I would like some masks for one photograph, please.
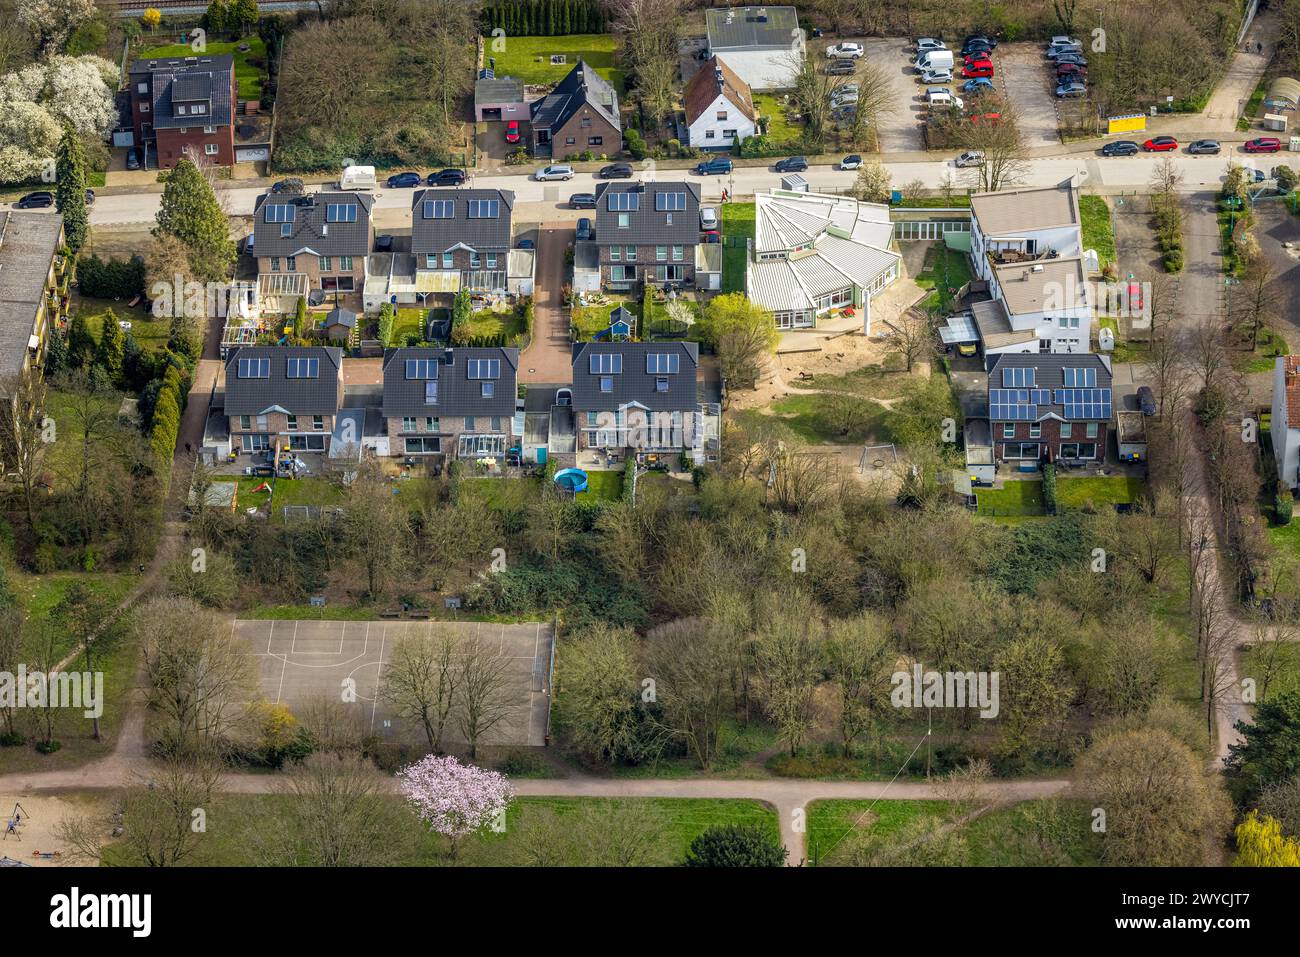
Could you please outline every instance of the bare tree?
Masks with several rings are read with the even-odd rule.
[[[79,371],[64,377],[60,384],[61,391],[67,393],[65,402],[66,416],[59,429],[70,436],[76,451],[68,460],[69,478],[74,489],[73,505],[83,546],[90,544],[102,513],[109,503],[108,485],[102,481],[104,458],[115,451],[110,441],[114,436],[117,420],[117,393],[97,383],[91,376]]]
[[[361,563],[366,575],[368,595],[377,596],[388,582],[401,576],[408,562],[408,546],[411,535],[409,515],[405,507],[393,494],[377,462],[368,458],[362,463],[348,491],[343,521],[345,545],[349,554]]]
[[[29,529],[34,529],[36,524],[36,498],[44,479],[46,453],[57,434],[57,423],[47,422],[45,414],[47,389],[44,377],[39,369],[32,367],[11,378],[0,391],[0,450],[0,480],[14,484],[21,490]]]
[[[651,720],[665,734],[680,739],[703,769],[709,768],[716,756],[722,723],[731,710],[731,651],[724,632],[702,619],[680,619],[652,630],[648,635],[645,648],[647,676],[653,681],[654,696],[659,708],[651,714]]]
[[[826,645],[828,670],[837,687],[838,727],[842,752],[845,758],[851,757],[856,742],[877,727],[892,711],[889,701],[890,679],[896,654],[883,621],[870,615],[854,620],[836,620],[829,624]]]
[[[1229,322],[1237,333],[1249,341],[1249,350],[1254,351],[1258,346],[1261,332],[1271,331],[1281,311],[1281,300],[1274,282],[1274,269],[1263,255],[1257,255],[1248,261],[1240,282],[1232,286],[1228,304]]]
[[[890,348],[899,352],[904,358],[907,372],[911,373],[916,362],[935,349],[935,330],[932,318],[918,306],[904,311],[895,321],[884,320],[884,341]]]
[[[766,712],[776,726],[779,738],[788,744],[790,756],[796,755],[816,726],[813,701],[823,664],[824,627],[806,603],[769,593],[760,597],[756,649],[760,688]]]
[[[1300,661],[1300,630],[1295,623],[1287,621],[1257,622],[1253,625],[1250,641],[1252,650],[1251,661],[1256,667],[1257,671],[1255,675],[1259,691],[1258,700],[1262,702],[1268,699],[1270,688],[1281,678],[1291,672]]]
[[[489,647],[476,635],[462,645],[460,661],[460,690],[456,713],[457,726],[469,746],[471,760],[476,759],[478,743],[487,735],[514,716],[518,709],[517,702],[523,689],[512,674],[510,660]]]
[[[453,708],[458,704],[458,691],[462,678],[462,668],[458,659],[459,641],[450,628],[440,628],[429,638],[417,635],[402,638],[395,644],[391,660],[385,665],[380,696],[394,707],[399,716],[418,721],[423,728],[430,751],[441,753],[443,736],[451,720]]]

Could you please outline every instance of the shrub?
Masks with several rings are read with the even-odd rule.
[[[684,864],[689,867],[784,867],[787,854],[786,849],[772,840],[764,829],[756,825],[716,825],[709,828],[691,842]]]
[[[80,292],[87,297],[113,299],[129,299],[144,291],[145,265],[143,258],[137,256],[129,260],[101,260],[96,254],[79,261],[76,274]]]
[[[1045,509],[1048,515],[1057,515],[1057,490],[1055,469],[1054,465],[1047,464],[1042,467],[1042,494]]]
[[[1276,487],[1274,506],[1275,523],[1280,526],[1288,525],[1292,519],[1293,511],[1293,497],[1290,491],[1283,483],[1279,482]]]

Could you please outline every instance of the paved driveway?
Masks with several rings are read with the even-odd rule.
[[[563,303],[562,288],[568,279],[569,267],[566,261],[566,252],[574,240],[574,227],[572,223],[550,222],[539,226],[537,243],[538,259],[535,283],[535,313],[533,339],[521,356],[518,379],[525,384],[569,384],[572,379],[569,318]]]

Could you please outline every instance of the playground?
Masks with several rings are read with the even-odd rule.
[[[87,808],[64,798],[29,795],[0,794],[0,859],[8,858],[4,865],[56,866],[67,862],[68,847],[56,836],[56,828],[64,817],[87,813]]]
[[[315,696],[342,697],[360,707],[366,727],[383,737],[416,740],[422,733],[417,724],[398,717],[375,693],[395,643],[410,636],[431,640],[445,628],[466,640],[478,639],[488,650],[509,660],[513,713],[481,743],[497,745],[538,746],[545,744],[549,705],[552,629],[549,624],[389,620],[361,621],[295,620],[236,620],[235,632],[247,642],[259,661],[262,692],[267,701],[286,704],[291,710]],[[453,729],[448,739],[459,740]]]

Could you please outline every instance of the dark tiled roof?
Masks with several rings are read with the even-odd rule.
[[[686,182],[650,182],[621,181],[600,183],[596,190],[597,205],[595,239],[598,245],[634,244],[697,245],[700,235],[699,221],[700,189],[697,184]],[[684,209],[668,211],[656,209],[658,194],[685,194]],[[636,210],[611,210],[609,195],[622,193],[637,193]],[[618,224],[621,212],[627,212],[630,226],[621,229]]]
[[[491,106],[501,104],[524,103],[524,85],[522,80],[514,77],[495,77],[493,78],[481,78],[476,81],[474,91],[475,106]]]
[[[686,88],[684,99],[688,123],[694,123],[704,112],[710,108],[718,96],[722,95],[745,116],[754,122],[757,118],[750,87],[722,60],[715,56],[702,65]]]
[[[476,250],[507,250],[511,245],[514,192],[507,190],[493,189],[431,188],[416,191],[412,200],[412,228],[411,251],[418,256],[441,253],[461,243]],[[470,218],[469,209],[471,201],[498,200],[498,218]],[[449,201],[453,203],[452,218],[424,218],[423,205],[425,201]]]
[[[383,363],[383,408],[385,417],[424,416],[457,416],[480,415],[512,416],[515,411],[519,349],[513,348],[464,348],[442,349],[422,347],[387,350]],[[405,362],[409,359],[437,359],[438,400],[436,405],[425,404],[425,379],[406,379]],[[492,398],[482,397],[482,380],[469,378],[467,367],[470,359],[500,359],[500,376],[496,379]]]
[[[1056,391],[1066,388],[1084,388],[1079,384],[1066,385],[1064,375],[1066,369],[1095,369],[1095,385],[1087,388],[1112,389],[1112,374],[1108,358],[1094,353],[1075,354],[1008,354],[997,357],[988,375],[987,391],[1008,388],[1025,388],[1050,391],[1052,400],[1057,398]],[[1034,369],[1033,386],[1003,386],[1003,372],[1007,369]],[[1037,418],[1041,419],[1051,414],[1067,421],[1081,421],[1085,419],[1100,419],[1100,416],[1066,418],[1063,405],[1053,401],[1049,403],[1037,403]],[[990,393],[990,420],[997,422],[1005,421],[992,413],[992,398]]]
[[[224,407],[227,415],[259,415],[278,408],[295,415],[317,415],[334,414],[341,406],[342,384],[342,350],[336,347],[297,347],[247,346],[235,350],[225,362],[225,382]],[[269,358],[268,378],[239,378],[238,372],[240,358]],[[288,359],[318,358],[318,375],[314,378],[289,378],[287,374]]]
[[[365,193],[334,191],[307,194],[302,196],[279,196],[267,193],[259,196],[255,204],[254,217],[255,250],[258,257],[300,255],[348,256],[365,257],[370,251],[370,212],[375,198]],[[284,237],[281,222],[267,222],[266,206],[293,206],[293,214],[290,235]],[[332,204],[354,205],[358,207],[355,222],[327,222],[328,206]]]
[[[598,74],[595,69],[580,59],[575,66],[555,88],[551,93],[531,105],[531,124],[537,128],[557,129],[565,124],[585,102],[589,104],[616,129],[621,129],[617,94],[611,84]]]
[[[698,344],[691,342],[648,342],[596,343],[574,343],[572,347],[573,406],[576,411],[611,411],[632,403],[638,403],[651,411],[680,411],[695,410],[697,402]],[[674,354],[680,355],[678,372],[667,376],[669,381],[668,392],[656,391],[656,374],[647,372],[647,354]],[[591,356],[597,354],[619,354],[623,356],[621,373],[613,376],[613,392],[605,393],[600,391],[601,374],[591,372]]]
[[[232,101],[234,59],[229,55],[205,56],[134,61],[130,71],[132,82],[139,82],[142,76],[151,74],[150,87],[152,95],[151,122],[156,129],[213,125],[222,126],[231,125],[235,105]],[[174,113],[173,100],[209,100],[209,108],[206,114],[178,116]]]

